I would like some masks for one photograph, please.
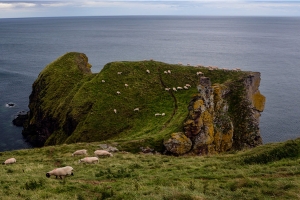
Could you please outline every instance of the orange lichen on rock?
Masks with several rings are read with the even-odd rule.
[[[266,98],[258,91],[257,92],[253,94],[252,98],[253,104],[255,108],[256,109],[261,112],[264,110]]]

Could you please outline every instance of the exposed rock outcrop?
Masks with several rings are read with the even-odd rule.
[[[260,73],[253,73],[244,79],[230,84],[217,84],[211,85],[210,79],[207,77],[201,77],[198,87],[199,92],[191,101],[188,108],[189,114],[185,123],[184,124],[185,135],[192,140],[192,144],[191,153],[198,155],[203,155],[219,153],[234,149],[239,150],[245,148],[254,147],[263,143],[259,131],[259,122],[260,112],[264,111],[265,97],[261,95],[258,89],[260,81]]]

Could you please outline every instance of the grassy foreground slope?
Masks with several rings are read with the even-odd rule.
[[[249,150],[228,153],[219,155],[198,157],[187,156],[177,157],[161,155],[152,155],[124,153],[115,153],[113,157],[102,158],[98,164],[78,164],[79,157],[70,156],[75,150],[85,148],[91,156],[94,150],[98,148],[99,143],[83,143],[59,145],[33,149],[4,152],[0,152],[0,159],[4,160],[10,157],[16,157],[17,163],[10,165],[0,165],[0,199],[6,200],[23,199],[39,200],[44,199],[62,200],[71,199],[122,199],[139,200],[144,199],[159,200],[163,199],[168,200],[182,199],[187,200],[212,199],[299,199],[300,177],[300,139],[279,143],[267,144]],[[69,165],[75,169],[74,175],[64,179],[46,178],[45,174],[53,168]]]
[[[195,74],[200,70],[211,79],[212,84],[228,82],[240,80],[250,72],[241,72],[217,70],[211,71],[205,67],[182,66],[175,64],[168,64],[151,60],[131,62],[127,61],[107,63],[98,74],[89,73],[87,58],[83,53],[72,52],[64,55],[48,65],[40,74],[33,86],[33,92],[30,98],[31,102],[29,106],[31,111],[30,126],[39,127],[41,133],[52,135],[46,140],[45,145],[82,142],[90,142],[110,139],[121,142],[129,141],[126,145],[133,151],[137,151],[140,146],[151,146],[158,150],[163,148],[162,141],[172,133],[182,131],[184,121],[188,114],[188,105],[193,95],[197,94],[197,87],[200,78]],[[187,90],[179,90],[175,92],[171,89],[183,86],[190,83],[191,88]],[[165,113],[165,116],[156,117],[154,113]],[[139,112],[134,112],[134,108],[139,108]],[[168,70],[172,72],[168,74],[163,73]],[[166,92],[165,88],[172,88]],[[113,113],[116,108],[117,114]],[[121,92],[118,96],[117,91]]]

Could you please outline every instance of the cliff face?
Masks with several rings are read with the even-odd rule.
[[[230,84],[215,84],[212,86],[209,78],[205,77],[201,77],[198,87],[199,92],[191,101],[188,108],[189,114],[184,125],[185,135],[192,141],[191,152],[194,154],[200,155],[213,154],[227,151],[233,149],[239,150],[245,148],[250,148],[262,144],[262,141],[259,130],[259,122],[260,112],[264,110],[265,97],[261,95],[258,89],[260,78],[260,73],[252,73],[244,79]]]
[[[91,66],[85,54],[75,52],[66,54],[49,64],[41,73],[33,85],[29,103],[30,113],[28,121],[24,124],[23,135],[35,146],[52,145],[65,143],[86,142],[109,140],[121,142],[124,150],[138,151],[141,146],[149,146],[158,151],[164,151],[179,155],[189,153],[199,155],[218,153],[234,149],[242,149],[256,146],[262,143],[259,131],[259,117],[264,107],[265,99],[258,90],[261,74],[252,72],[214,70],[201,66],[197,67],[168,64],[151,60],[132,62],[118,62],[108,63],[98,74],[92,74],[90,70]],[[199,70],[206,76],[199,77]]]

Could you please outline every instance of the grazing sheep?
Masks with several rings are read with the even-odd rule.
[[[83,149],[82,150],[78,150],[73,153],[72,156],[79,155],[87,155],[87,150]]]
[[[150,70],[147,69],[146,72],[149,73],[150,73]]]
[[[156,113],[155,116],[161,116],[161,114],[160,113]]]
[[[86,157],[84,158],[79,160],[79,163],[83,162],[84,163],[93,164],[97,162],[98,164],[99,162],[99,161],[98,157]]]
[[[16,159],[14,158],[10,158],[6,160],[3,162],[3,165],[16,163]]]
[[[100,157],[112,157],[113,155],[109,152],[105,150],[97,150],[94,152],[95,156]]]
[[[72,176],[74,175],[73,172],[74,169],[70,166],[66,166],[66,167],[57,168],[53,170],[46,173],[46,177],[50,178],[51,174],[52,175],[56,176],[57,179],[58,175],[62,180],[62,176],[72,175]]]
[[[118,75],[121,75],[123,73],[121,72],[117,72]]]
[[[183,88],[178,86],[177,88],[178,90],[182,90]]]
[[[167,74],[171,74],[171,70],[166,71],[169,73]]]
[[[117,91],[117,94],[120,95],[121,94],[120,91]]]
[[[178,90],[174,87],[173,86],[173,91],[177,91]]]
[[[117,112],[117,110],[115,108],[114,111],[115,115]]]
[[[128,87],[128,84],[125,84],[125,87]]]
[[[203,75],[203,73],[199,71],[200,72],[196,72],[197,75]]]
[[[105,81],[106,80],[102,80],[103,84]]]
[[[187,90],[190,89],[186,86],[182,87]]]
[[[139,111],[139,108],[135,108],[134,111]]]
[[[165,71],[163,72],[166,74],[169,72]]]
[[[165,116],[165,113],[162,113],[161,116]]]
[[[191,85],[189,84],[187,84],[184,86],[191,87]]]
[[[169,91],[171,89],[169,88],[165,88],[166,91]]]

